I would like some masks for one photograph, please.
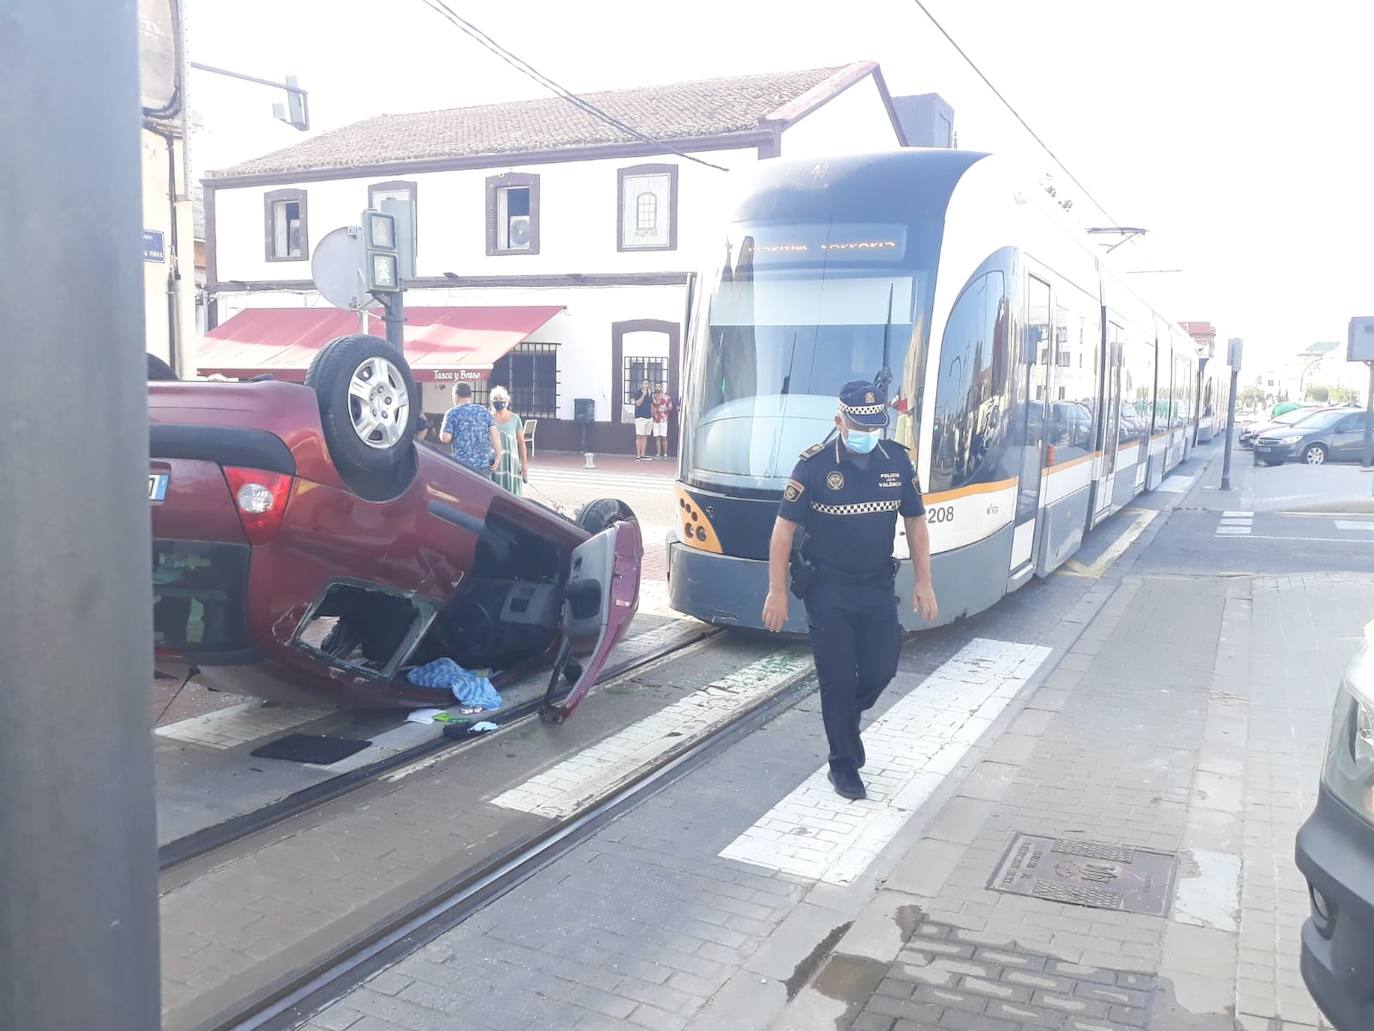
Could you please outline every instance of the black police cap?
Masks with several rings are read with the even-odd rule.
[[[846,382],[839,394],[840,408],[847,421],[854,426],[873,428],[880,428],[888,425],[887,397],[885,390],[870,381],[862,380]]]

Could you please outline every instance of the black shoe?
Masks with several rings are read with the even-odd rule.
[[[862,769],[866,763],[866,753],[861,736],[856,735],[858,747],[857,752],[857,759],[856,764],[858,768]]]
[[[828,771],[828,778],[837,794],[849,800],[860,800],[866,798],[866,789],[857,771],[842,771],[838,773],[833,768]]]

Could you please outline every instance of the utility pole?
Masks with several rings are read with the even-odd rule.
[[[1362,470],[1374,472],[1374,317],[1354,317],[1349,322],[1347,349],[1347,361],[1364,361],[1369,367],[1369,378],[1366,399],[1366,417],[1363,441]]]
[[[143,273],[141,255],[140,106],[137,10],[133,1],[91,4],[88,0],[8,0],[4,17],[8,59],[0,64],[0,136],[11,143],[0,151],[0,179],[8,187],[0,218],[0,248],[7,274],[0,278],[0,306],[7,318],[6,371],[14,384],[0,418],[5,434],[0,460],[0,571],[7,599],[0,641],[0,1029],[156,1029],[160,1026],[156,847],[151,734],[152,641]],[[51,386],[75,378],[83,383],[81,444],[54,453]]]
[[[1228,398],[1228,412],[1224,445],[1223,469],[1220,486],[1221,491],[1230,491],[1230,473],[1235,424],[1238,382],[1242,359],[1243,343],[1240,338],[1229,338],[1228,343],[1228,363],[1230,370],[1230,386]]]
[[[1367,362],[1369,369],[1369,378],[1366,401],[1366,417],[1364,431],[1362,466],[1365,470],[1374,469],[1374,360]]]

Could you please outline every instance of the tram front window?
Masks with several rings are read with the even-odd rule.
[[[913,325],[924,325],[928,273],[906,266],[906,226],[837,223],[801,226],[744,226],[731,234],[727,260],[702,304],[689,360],[684,465],[688,481],[738,489],[777,490],[804,449],[826,437],[832,428],[839,388],[849,380],[878,378],[886,369],[895,432],[912,403],[903,390],[906,362],[920,350],[912,345]]]

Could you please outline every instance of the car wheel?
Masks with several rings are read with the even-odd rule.
[[[418,392],[406,362],[386,340],[368,335],[351,335],[334,340],[319,352],[307,371],[305,383],[316,392],[326,443],[335,464],[348,471],[383,472],[396,468],[411,449],[415,421],[413,411]]]
[[[1305,449],[1303,457],[1306,464],[1313,465],[1319,465],[1324,464],[1327,458],[1327,450],[1325,446],[1321,444],[1313,444]]]
[[[149,352],[146,356],[147,360],[147,378],[148,382],[161,381],[177,381],[178,377],[172,368],[163,360]]]
[[[636,518],[630,507],[618,499],[604,498],[589,502],[579,510],[575,520],[581,528],[594,535],[617,523],[630,521]]]

